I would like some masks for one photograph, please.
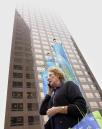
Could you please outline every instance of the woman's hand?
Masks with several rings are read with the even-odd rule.
[[[53,107],[47,110],[47,115],[49,116],[53,116],[57,114],[57,113],[66,114],[68,113],[68,106],[59,106],[57,107]]]
[[[53,116],[58,113],[58,107],[53,107],[47,110],[47,115],[51,117],[52,116]]]

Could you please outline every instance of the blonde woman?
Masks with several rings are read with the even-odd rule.
[[[54,67],[48,69],[48,84],[49,88],[48,93],[45,97],[41,105],[40,110],[40,114],[42,115],[46,115],[46,113],[49,117],[49,119],[45,125],[45,129],[67,129],[73,127],[76,123],[77,125],[78,120],[81,120],[83,116],[80,113],[78,109],[79,108],[82,112],[86,113],[86,104],[85,100],[82,95],[79,89],[79,88],[74,82],[70,81],[64,82],[64,75],[62,71],[58,68]]]

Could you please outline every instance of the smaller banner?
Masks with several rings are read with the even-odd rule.
[[[48,90],[48,81],[47,80],[48,76],[48,72],[47,71],[43,71],[42,73],[41,71],[41,75],[43,86],[43,91],[44,95],[46,95]]]
[[[102,117],[99,111],[94,111],[96,112],[93,112],[89,114],[88,114],[76,125],[72,128],[68,128],[71,129],[102,129]]]
[[[41,72],[41,77],[43,84],[43,91],[44,95],[46,95],[48,90],[48,71],[47,70],[48,68],[56,65],[53,58],[52,57],[48,57],[50,58],[46,59],[46,63],[45,61],[47,69]]]

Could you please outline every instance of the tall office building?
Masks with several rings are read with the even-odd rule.
[[[99,110],[102,109],[102,92],[95,78],[83,57],[80,51],[72,37],[67,28],[60,17],[47,12],[33,9],[26,9],[18,8],[15,12],[14,25],[12,42],[11,55],[9,72],[8,85],[7,100],[5,120],[5,129],[43,129],[43,124],[46,119],[40,116],[38,111],[39,107],[40,104],[44,96],[43,90],[43,86],[40,73],[42,71],[46,68],[46,59],[48,58],[48,54],[50,51],[50,56],[53,57],[55,56],[53,51],[52,50],[51,46],[52,44],[53,38],[56,38],[57,42],[62,43],[62,44],[65,49],[66,53],[69,58],[70,63],[80,84],[80,88],[87,102],[88,106],[91,111]]]

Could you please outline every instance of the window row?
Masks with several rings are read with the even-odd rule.
[[[14,117],[16,116],[12,117],[11,116],[10,125],[11,126],[23,126],[24,124],[24,118],[25,117],[21,116]],[[37,116],[28,116],[28,125],[30,125],[39,124],[40,122],[39,116],[35,115]]]
[[[24,57],[22,56],[28,57],[32,57],[32,53],[31,52],[29,53],[30,52],[27,53],[19,51],[15,51],[14,54],[15,56],[19,56],[22,57],[20,56]]]
[[[23,103],[12,103],[11,106],[11,110],[14,111],[24,111],[24,107]],[[27,103],[27,110],[29,111],[33,111],[38,109],[38,103]]]
[[[13,91],[12,94],[12,98],[19,99],[23,99],[23,92],[15,91]],[[36,98],[36,92],[27,92],[27,99],[32,99]]]
[[[29,56],[31,57],[15,57],[14,59],[14,63],[19,64],[23,64],[23,62],[26,63],[30,62],[29,63],[29,64],[33,64],[33,57]],[[21,70],[16,68],[15,70],[18,69],[16,70]]]
[[[90,108],[102,109],[102,101],[97,102],[93,101],[94,102],[89,102],[89,105],[92,107]]]
[[[23,73],[19,73],[13,72],[13,77],[16,78],[23,78]],[[34,79],[34,74],[32,73],[33,74],[28,73],[25,75],[26,79]]]
[[[21,58],[17,58],[16,62],[14,63],[17,63],[13,65],[13,69],[16,70],[21,70],[21,72],[24,68],[25,71],[29,71],[32,72],[33,70],[33,66],[31,66],[32,64],[31,65],[31,60],[27,59],[27,64],[29,61],[29,65],[25,66],[24,67],[22,63],[21,65],[21,62],[19,64],[19,60],[20,61],[24,60]],[[37,55],[38,58],[40,58],[40,55]]]
[[[13,81],[12,84],[13,87],[16,88],[22,88],[23,86],[23,82],[21,81]],[[35,83],[33,82],[26,82],[26,88],[34,88],[35,87]]]
[[[91,78],[89,77],[78,77],[79,81],[82,83],[87,83],[85,82],[92,83],[93,82]]]
[[[96,93],[85,93],[87,98],[91,99],[95,99],[96,98],[101,99],[101,97],[99,93],[98,92]]]

